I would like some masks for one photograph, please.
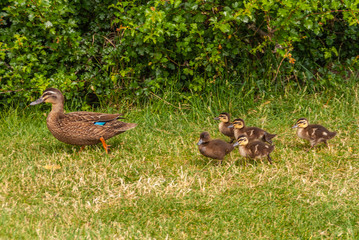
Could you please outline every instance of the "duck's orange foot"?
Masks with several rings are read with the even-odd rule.
[[[110,145],[107,145],[104,138],[102,137],[101,136],[100,141],[101,141],[104,148],[107,154],[108,154],[108,152]]]

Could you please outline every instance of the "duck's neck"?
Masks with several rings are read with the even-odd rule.
[[[56,104],[52,104],[52,109],[48,116],[48,119],[58,118],[59,117],[63,115],[64,115],[64,104],[62,103],[54,103]]]

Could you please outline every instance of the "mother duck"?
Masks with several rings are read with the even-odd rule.
[[[106,144],[105,140],[122,133],[137,126],[135,123],[127,123],[116,120],[120,118],[120,114],[111,114],[81,111],[79,112],[64,113],[64,97],[60,90],[53,88],[49,88],[45,90],[40,98],[29,104],[32,105],[36,105],[44,102],[52,104],[52,109],[47,118],[47,126],[54,137],[63,142],[69,144],[82,146],[81,151],[85,145],[93,145],[102,142],[104,148],[107,154],[108,152],[109,145]]]

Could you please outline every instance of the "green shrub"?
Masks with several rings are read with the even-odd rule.
[[[358,67],[359,37],[359,19],[358,4],[353,1],[332,1],[320,0],[307,2],[290,0],[279,1],[257,0],[242,1],[195,0],[183,1],[179,0],[125,1],[68,1],[10,0],[0,3],[1,10],[0,17],[0,69],[1,87],[0,104],[6,104],[12,101],[27,101],[32,99],[48,86],[58,87],[64,91],[68,99],[83,99],[88,102],[125,96],[142,98],[152,92],[157,92],[169,88],[179,92],[179,97],[185,97],[186,92],[202,93],[210,87],[228,80],[233,87],[240,85],[256,91],[266,91],[280,89],[287,85],[307,85],[312,89],[335,86],[346,80],[341,74],[354,73]]]
[[[103,1],[105,5],[95,5],[95,1],[68,1],[64,0],[54,1],[29,1],[23,0],[15,1],[11,0],[0,4],[2,11],[0,15],[1,22],[0,37],[0,69],[1,87],[0,104],[7,104],[13,101],[26,101],[36,96],[48,86],[56,86],[65,91],[69,99],[83,98],[87,93],[93,78],[104,78],[99,81],[108,79],[102,77],[101,68],[98,64],[98,59],[102,51],[103,35],[108,35],[111,25],[107,6],[115,1]]]

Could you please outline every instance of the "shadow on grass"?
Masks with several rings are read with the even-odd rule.
[[[223,160],[221,164],[219,160],[218,160],[202,157],[204,158],[192,160],[191,164],[202,167],[212,166],[216,167],[220,167],[231,166],[231,165],[239,167],[253,166],[257,166],[263,164],[270,165],[270,164],[267,159],[268,158],[258,159],[253,159],[241,157],[237,158],[237,157],[228,158]],[[273,160],[273,164],[275,164],[275,160]]]
[[[271,165],[267,159],[268,158],[258,159],[254,159],[241,157],[233,163],[235,166],[240,167],[253,166],[257,166],[262,164]],[[275,159],[271,159],[273,160],[273,164],[275,164]]]
[[[68,144],[60,142],[61,141],[51,141],[47,142],[43,141],[39,142],[32,146],[30,146],[34,151],[38,151],[42,153],[52,153],[56,152],[60,153],[75,154],[81,152],[87,151],[96,152],[101,152],[101,151],[105,152],[104,147],[103,149],[102,143],[100,143],[93,145],[86,145],[84,149],[80,152],[81,146]],[[109,149],[109,153],[116,151],[120,149],[133,154],[136,149],[132,147],[135,143],[135,141],[130,141],[126,142],[119,140],[115,141],[109,140],[111,141],[106,141],[107,145],[108,143],[110,147]]]

